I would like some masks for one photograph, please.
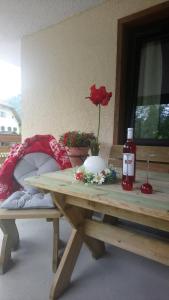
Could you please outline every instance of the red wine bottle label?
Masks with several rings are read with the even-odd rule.
[[[131,153],[124,153],[123,156],[123,175],[134,176],[134,164],[135,154]]]

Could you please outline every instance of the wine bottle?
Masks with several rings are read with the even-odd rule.
[[[132,185],[135,180],[136,161],[136,146],[134,142],[133,141],[133,128],[128,128],[127,133],[127,140],[123,147],[123,164],[122,179],[123,181],[127,179],[128,182],[131,182]]]

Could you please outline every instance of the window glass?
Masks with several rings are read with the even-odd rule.
[[[141,46],[140,51],[140,60],[138,76],[138,84],[137,95],[134,116],[135,139],[164,140],[169,140],[169,38],[165,38],[163,39],[157,39],[149,41],[144,41]]]

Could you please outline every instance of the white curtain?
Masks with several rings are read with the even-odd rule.
[[[156,112],[153,116],[153,126],[147,133],[150,139],[154,133],[158,131],[159,117],[159,112],[161,99],[162,79],[162,52],[161,43],[158,41],[154,41],[145,43],[141,50],[141,55],[139,75],[138,89],[137,108],[138,112],[141,107],[142,115],[142,121],[143,121],[152,117],[151,113],[154,106]],[[139,136],[141,137],[145,135],[145,131],[144,126],[140,126],[139,131]]]
[[[153,42],[149,42],[145,43],[141,51],[141,58],[139,75],[138,94],[138,101],[140,98],[140,101],[142,105],[147,104],[152,102],[152,104],[156,104],[160,103],[161,94],[162,80],[162,52],[161,43],[158,41],[151,41]]]

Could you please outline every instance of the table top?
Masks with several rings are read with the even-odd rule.
[[[161,173],[151,172],[149,177],[149,181],[153,187],[153,194],[149,195],[142,194],[139,189],[141,184],[145,182],[145,172],[137,171],[137,181],[134,185],[133,191],[123,191],[121,185],[121,180],[117,178],[117,182],[112,184],[103,185],[85,184],[74,180],[74,169],[65,169],[67,170],[43,174],[43,175],[31,177],[26,179],[26,183],[36,187],[70,196],[77,197],[77,201],[80,201],[80,198],[106,205],[138,213],[140,213],[157,218],[169,221],[169,173]]]

